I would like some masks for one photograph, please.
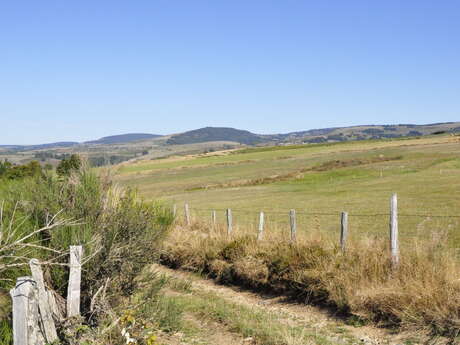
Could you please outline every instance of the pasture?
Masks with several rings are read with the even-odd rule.
[[[144,199],[163,199],[172,205],[176,203],[180,217],[185,202],[190,204],[192,216],[203,221],[211,221],[211,210],[217,210],[218,221],[224,223],[224,209],[232,208],[236,232],[239,227],[252,228],[256,231],[259,211],[265,211],[267,227],[288,231],[289,225],[288,213],[291,208],[297,210],[297,226],[299,235],[315,232],[328,236],[338,236],[340,211],[349,211],[350,235],[352,239],[364,234],[385,238],[388,234],[389,199],[392,193],[399,193],[400,233],[402,246],[413,242],[414,237],[421,238],[441,237],[448,240],[451,247],[460,247],[460,194],[460,142],[458,136],[433,136],[398,140],[361,141],[327,144],[246,149],[153,160],[146,160],[120,165],[114,176],[121,185],[137,188]]]

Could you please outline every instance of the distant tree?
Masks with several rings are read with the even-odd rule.
[[[3,161],[5,162],[0,162],[0,178],[14,179],[18,179],[28,177],[42,176],[42,169],[40,163],[37,161],[32,161],[26,164],[22,165],[14,165],[7,161]]]
[[[68,176],[72,173],[70,172],[80,169],[82,162],[80,156],[76,154],[72,154],[69,158],[64,158],[59,164],[56,169],[57,174],[60,176]]]
[[[12,164],[7,160],[3,161],[0,161],[0,177],[4,176],[11,167]]]

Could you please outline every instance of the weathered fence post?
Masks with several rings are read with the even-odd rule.
[[[294,209],[291,209],[289,214],[290,218],[291,239],[291,243],[295,243],[296,241],[296,213]]]
[[[397,195],[395,192],[390,199],[390,238],[391,256],[391,260],[393,268],[396,268],[399,264],[399,255],[398,232],[398,216],[397,199]]]
[[[227,225],[227,235],[229,235],[230,236],[233,230],[232,223],[232,213],[231,209],[227,209],[226,211]]]
[[[80,316],[80,298],[81,276],[81,263],[83,252],[82,246],[70,246],[70,269],[68,285],[67,302],[67,317]]]
[[[184,206],[185,214],[186,223],[189,227],[191,224],[191,223],[189,207],[188,203],[187,202]]]
[[[39,260],[35,259],[31,259],[29,262],[30,268],[32,273],[32,277],[36,284],[37,289],[38,301],[38,305],[43,325],[44,333],[47,342],[52,343],[58,339],[54,321],[52,317],[52,310],[49,303],[49,296],[44,284],[43,272],[42,271]]]
[[[341,227],[340,242],[341,250],[344,252],[346,249],[346,245],[348,234],[348,213],[346,212],[342,212],[341,215]]]
[[[36,293],[35,282],[31,277],[18,277],[16,283],[15,288],[11,289],[10,292],[13,304],[13,345],[38,345],[45,344],[45,340],[40,330],[39,321],[39,316]]]
[[[176,218],[177,212],[177,206],[175,203],[173,206],[173,211],[172,209],[173,213],[173,217]]]
[[[261,211],[259,217],[259,222],[258,233],[257,240],[259,241],[263,239],[264,225],[264,212]]]
[[[216,214],[216,211],[214,210],[212,210],[211,216],[212,220],[212,224],[215,228],[217,220]]]

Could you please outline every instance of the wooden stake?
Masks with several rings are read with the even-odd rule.
[[[295,243],[296,241],[296,213],[294,209],[291,209],[289,214],[290,216],[290,220],[291,238],[291,243]]]
[[[263,239],[264,225],[264,212],[260,212],[259,218],[259,222],[258,233],[257,240],[259,241]]]
[[[340,242],[341,250],[344,252],[346,249],[346,245],[348,234],[348,213],[346,212],[342,212],[341,215],[341,229]]]
[[[81,263],[83,252],[82,246],[70,246],[70,269],[68,285],[67,300],[67,317],[80,316],[80,299],[81,277]]]
[[[45,338],[48,343],[52,343],[58,339],[54,321],[52,317],[52,309],[49,303],[49,296],[44,284],[43,272],[41,268],[39,260],[35,259],[31,259],[29,263],[31,270],[33,279],[36,283],[38,294],[38,304],[43,325]]]
[[[230,236],[233,230],[232,223],[232,214],[231,209],[227,209],[226,211],[227,223],[227,235],[229,235]]]
[[[14,288],[9,291],[12,298],[13,310],[13,344],[18,345],[45,344],[45,340],[40,330],[39,321],[39,316],[35,283],[32,277],[18,277]]]
[[[211,216],[212,220],[212,224],[215,228],[217,220],[216,214],[216,211],[214,210],[212,210]]]
[[[187,226],[190,226],[191,224],[190,214],[189,207],[188,203],[187,202],[184,206],[186,222]]]
[[[396,268],[399,264],[399,254],[398,231],[398,218],[397,199],[397,195],[396,193],[392,195],[390,202],[390,238],[391,256],[391,260],[393,268]]]
[[[177,212],[177,206],[175,203],[173,206],[173,217],[176,218]]]

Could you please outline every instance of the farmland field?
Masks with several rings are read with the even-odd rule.
[[[299,234],[314,231],[321,232],[325,235],[335,234],[338,228],[340,211],[347,211],[350,215],[351,237],[365,233],[387,236],[389,199],[392,193],[397,192],[399,200],[401,242],[408,243],[414,237],[431,237],[433,233],[447,235],[451,246],[460,247],[460,220],[458,211],[460,207],[460,142],[457,136],[434,136],[413,139],[382,141],[360,141],[334,144],[246,149],[238,151],[225,151],[209,154],[144,161],[121,165],[116,172],[116,178],[121,185],[136,187],[145,199],[161,199],[177,204],[179,215],[185,202],[189,203],[194,217],[209,221],[211,209],[217,210],[218,220],[224,222],[224,209],[232,208],[235,226],[256,227],[259,211],[263,210],[266,214],[268,226],[278,229],[288,228],[288,209],[296,209]]]

